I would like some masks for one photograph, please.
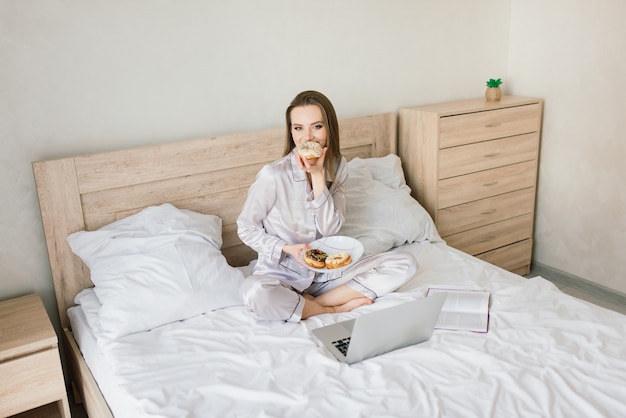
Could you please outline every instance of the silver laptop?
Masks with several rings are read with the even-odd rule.
[[[322,327],[312,330],[313,334],[318,338],[339,361],[351,364],[403,347],[416,344],[430,339],[446,296],[445,292],[431,295],[431,296],[378,311],[367,313],[353,319]]]

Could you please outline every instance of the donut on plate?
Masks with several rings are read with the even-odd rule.
[[[326,266],[325,261],[327,257],[327,253],[319,249],[311,248],[306,251],[303,257],[306,264],[311,267],[316,268],[323,268]]]
[[[348,252],[339,252],[330,255],[326,258],[325,263],[327,269],[333,269],[337,268],[342,267],[348,264],[352,261],[351,256]]]

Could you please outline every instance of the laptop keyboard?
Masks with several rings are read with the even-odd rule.
[[[334,341],[332,343],[345,357],[347,354],[348,348],[350,341],[350,337],[349,337]]]

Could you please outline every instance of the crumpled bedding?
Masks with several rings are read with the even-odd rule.
[[[116,416],[149,417],[565,417],[622,417],[626,408],[626,316],[568,296],[542,277],[528,279],[512,274],[455,250],[442,243],[423,242],[404,246],[415,254],[420,264],[420,270],[414,279],[397,291],[379,299],[373,304],[345,314],[321,315],[295,324],[260,320],[242,307],[231,307],[114,340],[99,347],[116,384],[130,402],[123,405],[110,405]],[[485,333],[435,330],[430,340],[352,365],[339,363],[310,332],[314,328],[424,296],[430,285],[491,290],[489,331]]]

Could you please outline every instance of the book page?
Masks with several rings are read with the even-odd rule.
[[[436,293],[446,293],[447,296],[437,323],[435,328],[439,329],[462,330],[466,330],[478,332],[487,332],[488,328],[490,292],[484,291],[449,289],[429,288],[428,295]]]
[[[465,330],[479,332],[487,332],[488,324],[488,315],[472,313],[446,312],[442,311],[435,326],[436,329],[461,330]]]

